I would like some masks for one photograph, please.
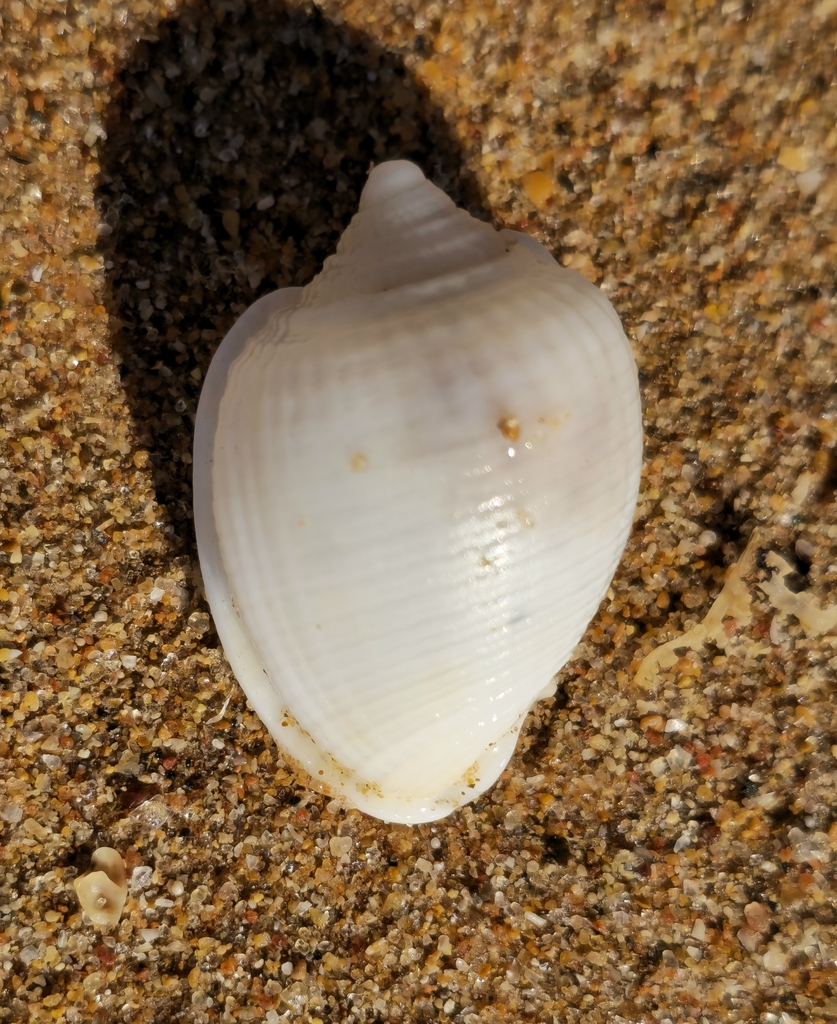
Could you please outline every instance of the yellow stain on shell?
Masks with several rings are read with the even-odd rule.
[[[520,421],[516,416],[512,415],[502,417],[497,423],[497,426],[504,438],[509,441],[517,441],[520,436]]]

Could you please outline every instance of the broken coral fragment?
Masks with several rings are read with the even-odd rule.
[[[792,615],[797,619],[807,637],[817,637],[833,633],[837,627],[837,603],[822,608],[812,594],[804,592],[795,592],[788,587],[784,580],[795,571],[794,567],[773,550],[766,555],[766,563],[769,567],[779,570],[770,580],[758,584],[759,589],[765,594],[775,610],[784,616]]]
[[[684,649],[699,651],[707,643],[713,643],[722,650],[726,650],[730,637],[725,626],[726,620],[734,620],[736,631],[749,624],[752,618],[751,595],[743,577],[753,569],[757,547],[759,530],[754,530],[748,545],[738,562],[729,569],[723,588],[709,610],[703,621],[681,635],[653,650],[643,659],[636,674],[635,680],[638,685],[650,689],[658,673],[675,665]]]
[[[754,570],[758,551],[764,550],[765,533],[757,527],[753,532],[746,548],[739,561],[730,567],[723,588],[702,622],[652,651],[642,659],[635,677],[636,684],[650,690],[661,673],[673,667],[686,650],[698,652],[707,644],[712,644],[725,653],[752,621],[752,592],[745,579]],[[769,580],[754,584],[764,593],[778,617],[785,618],[790,615],[796,618],[808,638],[813,638],[833,633],[837,628],[837,604],[822,607],[812,595],[804,592],[796,593],[787,586],[786,579],[794,571],[793,567],[775,551],[769,550],[765,556],[765,564],[776,571]]]
[[[96,926],[115,925],[119,922],[127,896],[127,884],[125,866],[120,854],[114,848],[104,847],[96,850],[91,857],[91,871],[77,878],[73,884],[82,908]]]

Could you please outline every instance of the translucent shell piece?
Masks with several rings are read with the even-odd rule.
[[[314,785],[385,821],[418,822],[441,818],[488,789],[506,765],[529,707],[554,689],[553,676],[567,661],[606,592],[630,530],[639,482],[642,430],[636,366],[618,318],[604,295],[577,273],[561,268],[537,242],[516,232],[495,230],[460,210],[411,163],[395,160],[372,170],[357,213],[321,273],[305,289],[283,289],[258,300],[236,323],[215,355],[200,399],[194,453],[195,523],[206,594],[228,659],[250,702],[287,755],[305,769]]]

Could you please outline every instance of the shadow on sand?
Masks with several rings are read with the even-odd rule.
[[[101,179],[96,197],[103,224],[102,248],[108,276],[107,300],[124,385],[136,429],[135,445],[150,454],[158,502],[167,509],[172,553],[195,558],[191,518],[191,452],[194,417],[201,384],[215,348],[238,315],[258,297],[278,287],[306,284],[317,272],[357,208],[360,191],[372,163],[399,156],[413,160],[458,203],[485,217],[474,184],[462,179],[460,148],[424,88],[411,78],[400,58],[346,27],[334,24],[313,6],[299,7],[270,0],[215,3],[198,0],[137,45],[114,88],[114,99],[106,119],[107,141],[101,146]]]

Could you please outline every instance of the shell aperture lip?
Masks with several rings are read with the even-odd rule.
[[[630,528],[641,463],[641,423],[636,368],[618,319],[604,297],[579,275],[559,267],[539,244],[515,240],[460,211],[414,167],[398,161],[374,169],[357,214],[319,276],[306,289],[288,289],[263,298],[239,320],[216,353],[201,396],[195,442],[195,523],[207,595],[228,660],[254,707],[284,750],[307,771],[314,783],[379,818],[409,822],[438,819],[489,788],[511,756],[522,721],[570,655],[608,587]],[[406,238],[416,249],[398,251]]]

